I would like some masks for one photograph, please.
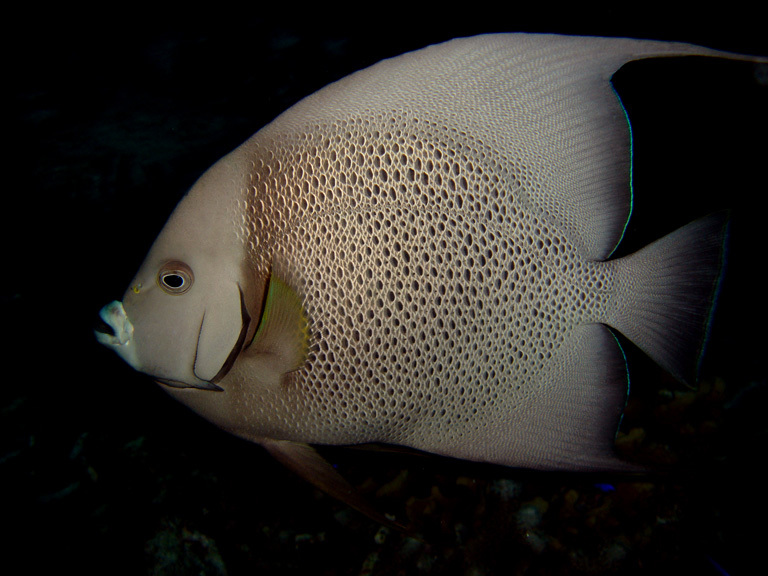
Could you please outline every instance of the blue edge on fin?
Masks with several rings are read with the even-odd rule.
[[[720,266],[720,271],[716,280],[711,303],[705,327],[705,331],[696,365],[696,371],[695,376],[697,380],[706,349],[710,336],[712,322],[716,309],[723,282],[727,264],[727,256],[730,238],[730,219],[725,223],[725,230],[723,234],[723,244],[721,249]]]
[[[615,441],[622,423],[630,392],[630,381],[629,368],[627,358],[622,346],[616,335],[609,328],[609,332],[614,339],[621,354],[624,363],[626,379],[626,389],[624,405],[622,409],[618,424],[615,431],[614,440]]]
[[[629,184],[630,204],[628,213],[621,233],[615,245],[608,255],[608,259],[614,253],[621,243],[623,239],[633,212],[634,202],[633,177],[634,154],[633,133],[632,126],[626,109],[619,94],[611,82],[611,87],[617,99],[625,119],[629,133],[629,152],[630,156],[629,167]]]

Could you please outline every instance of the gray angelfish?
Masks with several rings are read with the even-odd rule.
[[[384,61],[332,84],[298,103],[208,170],[178,204],[122,299],[103,308],[97,337],[136,369],[155,378],[169,394],[225,430],[265,446],[278,459],[335,496],[367,509],[340,476],[308,444],[388,443],[463,459],[539,469],[633,470],[613,454],[613,441],[624,404],[628,379],[624,355],[609,326],[624,335],[680,380],[693,379],[708,327],[722,267],[727,218],[717,214],[692,223],[629,256],[610,260],[630,216],[631,135],[625,113],[609,79],[627,61],[652,57],[694,55],[752,59],[685,44],[622,39],[506,34],[458,39]]]

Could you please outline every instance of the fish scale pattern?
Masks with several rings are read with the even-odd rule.
[[[289,392],[301,408],[283,424],[306,441],[348,443],[375,441],[398,443],[428,449],[437,439],[469,437],[472,430],[489,429],[535,400],[541,384],[537,379],[570,330],[582,320],[599,316],[610,282],[605,266],[580,260],[574,247],[527,207],[522,189],[533,192],[538,184],[519,162],[499,163],[483,144],[436,123],[395,116],[390,119],[357,120],[283,137],[279,143],[251,144],[252,170],[238,210],[243,215],[240,233],[255,268],[285,276],[303,299],[310,326],[312,348],[306,365],[293,375]],[[286,413],[262,406],[260,413]]]
[[[391,442],[459,458],[543,469],[628,470],[612,453],[612,440],[625,401],[627,366],[611,329],[620,332],[675,377],[691,382],[695,376],[721,275],[728,218],[716,214],[691,223],[624,258],[609,259],[626,226],[631,206],[631,144],[626,115],[609,82],[613,73],[630,60],[692,54],[761,61],[678,43],[530,34],[501,34],[458,39],[383,61],[328,86],[293,106],[206,172],[183,199],[156,240],[122,300],[103,308],[97,337],[135,368],[160,380],[167,392],[225,430],[266,446],[277,458],[313,481],[318,470],[329,471],[303,443]],[[183,294],[170,294],[156,279],[174,262],[195,284]],[[329,493],[344,496],[337,484]]]

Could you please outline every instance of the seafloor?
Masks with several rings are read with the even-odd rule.
[[[700,22],[687,14],[626,18],[624,14],[526,12],[460,19],[444,25],[414,17],[393,24],[364,18],[266,16],[255,11],[225,12],[217,5],[217,12],[181,18],[175,14],[29,14],[10,20],[12,48],[6,52],[10,117],[5,186],[5,271],[2,294],[5,381],[0,390],[0,551],[0,572],[158,575],[380,575],[749,574],[765,560],[766,487],[764,468],[768,398],[765,362],[765,229],[768,104],[766,69],[743,63],[693,62],[629,67],[616,80],[636,130],[635,214],[622,249],[625,254],[698,216],[715,210],[732,209],[732,235],[727,275],[699,385],[690,389],[658,371],[643,355],[627,345],[633,389],[616,446],[623,458],[648,465],[647,475],[537,473],[426,456],[332,448],[321,450],[375,505],[408,527],[407,534],[384,528],[320,492],[281,467],[259,447],[227,435],[185,409],[94,341],[91,330],[99,307],[120,295],[177,200],[207,166],[300,98],[331,81],[382,58],[456,36],[508,30],[638,36],[690,41],[724,49],[768,55],[766,39],[754,13],[720,13]]]

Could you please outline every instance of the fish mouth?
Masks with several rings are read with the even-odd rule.
[[[94,327],[94,331],[97,335],[98,339],[100,334],[105,334],[105,335],[114,337],[115,335],[114,329],[100,317],[99,318]]]
[[[99,310],[99,319],[94,328],[94,333],[98,342],[112,349],[132,367],[137,368],[138,361],[133,343],[133,326],[128,318],[122,303],[118,301],[114,301]]]

